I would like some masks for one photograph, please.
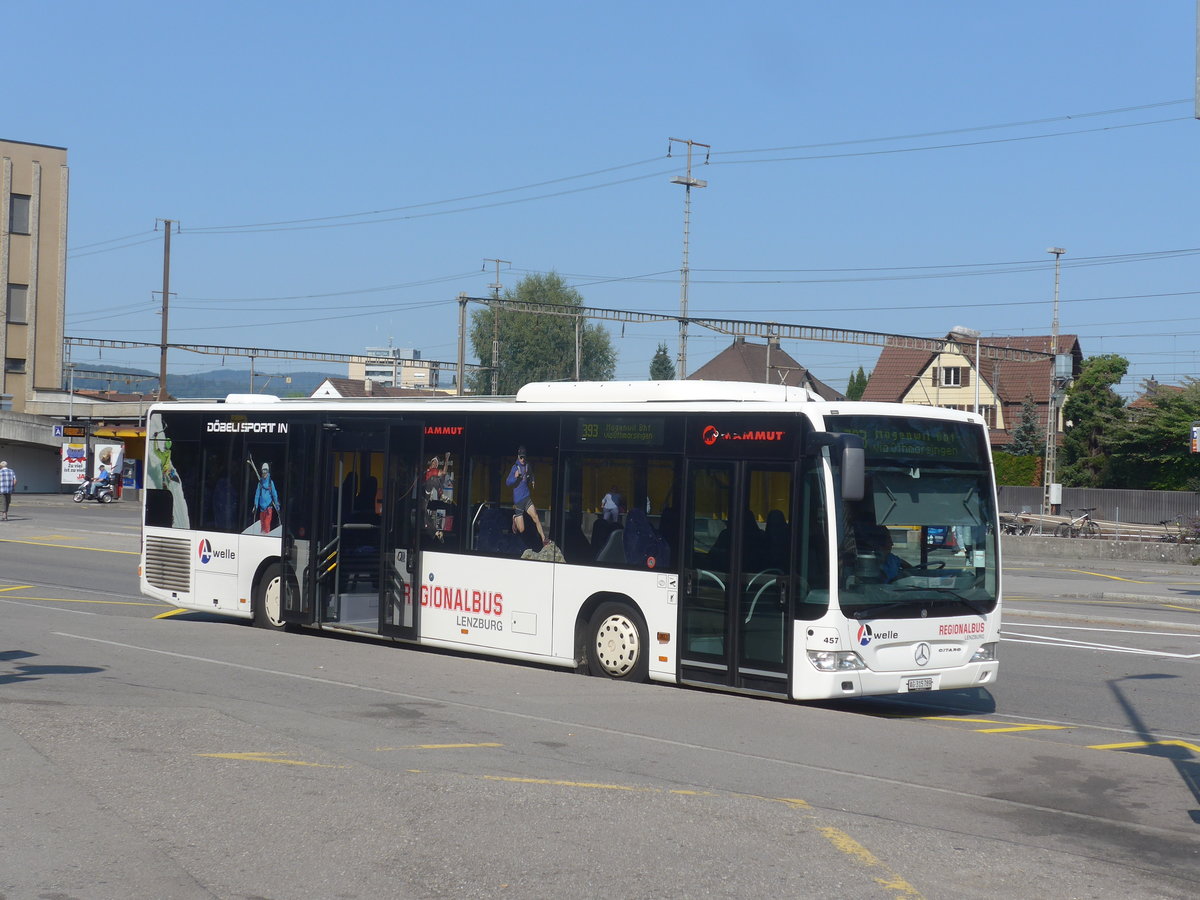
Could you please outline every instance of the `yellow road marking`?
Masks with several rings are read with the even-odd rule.
[[[0,588],[0,592],[4,592],[11,591],[29,589],[33,587],[30,585],[13,585]]]
[[[835,848],[869,869],[879,870],[882,874],[872,879],[895,896],[919,900],[921,893],[901,876],[894,872],[866,848],[841,829],[827,826],[815,826],[816,830],[829,841]],[[675,794],[693,796],[719,796],[714,792],[683,790],[668,790],[652,787],[642,787],[605,783],[577,782],[565,780],[483,775],[484,780],[512,783],[545,785],[639,793]],[[775,798],[752,795],[739,795],[751,799],[782,803],[797,809],[812,809],[806,801],[796,798]],[[810,814],[805,818],[816,818]]]
[[[309,767],[336,768],[346,768],[342,766],[338,766],[307,762],[283,758],[282,754],[274,752],[245,752],[243,753],[210,753],[197,755],[203,757],[248,761],[263,762]]]
[[[1155,582],[1142,581],[1126,578],[1119,576],[1111,575],[1083,570],[1071,569],[1067,569],[1066,571],[1078,574],[1084,574],[1119,581],[1138,584],[1152,584]]]
[[[376,752],[380,752],[402,750],[425,750],[448,749],[489,748],[497,748],[505,746],[500,743],[451,743],[449,744],[431,744],[413,745],[394,747],[381,747],[375,748]]]
[[[1173,746],[1185,748],[1200,755],[1200,746],[1195,745],[1181,740],[1163,740],[1161,741],[1145,741],[1100,745],[1091,745],[1088,749],[1108,750],[1143,749],[1158,746]]]
[[[106,605],[161,606],[160,603],[153,601],[131,601],[109,600],[101,600],[66,598],[55,597],[21,597],[20,600],[25,601],[35,601],[63,603],[97,604]]]
[[[189,612],[192,610],[181,608],[177,608],[154,616],[155,619],[162,619],[170,617]]]
[[[891,871],[867,849],[843,831],[833,827],[820,827],[816,829],[838,850],[869,868],[879,869],[884,872],[883,877],[875,877],[875,881],[887,890],[896,892],[896,896],[917,898],[921,896],[917,890],[903,878]]]
[[[1194,585],[1200,582],[1193,581],[1173,582],[1158,582],[1137,580],[1108,574],[1092,572],[1085,570],[1068,569],[1064,570],[1078,574],[1084,574],[1119,581],[1136,584],[1156,585],[1165,586],[1185,586]]]
[[[1062,726],[1035,724],[1022,725],[998,728],[976,729],[980,733],[1010,733],[1045,730],[1065,730],[1069,726]]]
[[[663,789],[650,787],[638,787],[627,785],[570,781],[566,780],[546,779],[506,776],[484,775],[483,780],[517,783],[584,788],[591,789],[646,793],[663,793]]]
[[[121,554],[126,555],[139,555],[140,551],[131,551],[61,544],[28,540],[22,540],[2,539],[0,543],[21,544],[28,545],[52,547],[56,549],[69,549]]]
[[[1041,724],[1030,724],[1010,725],[998,720],[949,716],[930,716],[921,718],[928,720],[958,722],[977,724],[999,725],[1004,727],[975,729],[979,733],[1010,733],[1045,730],[1065,730],[1070,726],[1061,726]]]
[[[835,827],[815,825],[815,830],[828,840],[835,848],[866,868],[881,872],[872,879],[895,897],[920,900],[921,895],[913,886],[847,833]],[[697,797],[713,797],[722,795],[718,792],[683,789],[669,789],[605,783],[509,776],[481,775],[482,780],[507,783],[527,784],[649,794],[666,794]],[[240,753],[210,753],[196,754],[202,757],[325,768],[349,768],[345,766],[333,766],[288,759],[276,752],[244,752]],[[732,794],[751,799],[785,804],[794,809],[809,810],[811,805],[799,798],[777,798],[740,794]],[[410,747],[377,749],[448,749],[478,747],[498,747],[503,745],[495,743],[477,744],[446,744],[414,745]],[[410,774],[425,774],[421,769],[406,769]],[[808,812],[804,817],[811,820],[816,817]]]
[[[1181,606],[1170,604],[1163,604],[1164,608],[1184,611],[1189,612],[1197,612],[1197,607],[1191,607]]]

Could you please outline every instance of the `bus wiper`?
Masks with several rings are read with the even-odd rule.
[[[946,595],[967,607],[981,616],[986,615],[989,611],[975,601],[950,588],[938,587],[919,588],[915,587],[899,588],[906,591],[914,590],[929,591]]]

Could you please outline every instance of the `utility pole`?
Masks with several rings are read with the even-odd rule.
[[[683,143],[687,145],[687,167],[685,176],[676,176],[671,179],[672,183],[684,185],[685,189],[685,197],[683,231],[683,249],[681,271],[680,315],[677,378],[681,380],[687,377],[688,304],[690,216],[691,189],[707,187],[707,181],[692,178],[692,159],[694,147],[703,147],[706,151],[705,165],[708,163],[711,146],[688,139],[669,138],[668,158],[671,143]]]
[[[458,294],[459,312],[458,341],[456,379],[456,395],[461,397],[464,393],[466,326],[466,305],[469,297],[464,293]]]
[[[1059,247],[1051,247],[1046,250],[1055,256],[1055,270],[1052,325],[1050,346],[1051,362],[1046,439],[1044,458],[1044,478],[1043,515],[1053,515],[1052,490],[1056,482],[1057,428],[1059,392],[1061,386],[1057,371],[1057,346],[1059,321],[1060,260],[1066,249]]]
[[[164,402],[167,398],[168,317],[169,299],[170,263],[170,244],[172,227],[176,224],[174,220],[162,219],[164,226],[164,244],[161,325],[160,362],[158,399]]]
[[[494,396],[498,395],[499,353],[499,305],[492,308],[493,325],[491,394]],[[495,264],[496,270],[496,280],[489,286],[492,290],[494,299],[499,300],[501,291],[503,286],[500,280],[500,264],[511,264],[511,261],[499,259],[485,259],[484,262],[491,262]]]

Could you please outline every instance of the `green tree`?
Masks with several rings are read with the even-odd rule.
[[[658,348],[650,364],[649,373],[650,381],[667,381],[674,380],[676,376],[676,370],[670,356],[667,344],[664,342],[659,344]]]
[[[1079,487],[1110,487],[1111,467],[1110,455],[1119,433],[1126,425],[1125,403],[1112,387],[1120,382],[1128,370],[1128,360],[1114,353],[1087,358],[1083,363],[1079,378],[1070,386],[1062,417],[1067,424],[1063,438],[1058,480],[1065,485]]]
[[[499,394],[512,394],[525,384],[537,381],[561,381],[575,378],[576,322],[580,321],[580,378],[585,381],[610,380],[615,372],[616,354],[606,329],[569,315],[519,312],[490,306],[473,312],[469,333],[473,353],[485,367],[491,365],[494,322],[498,328],[499,350]],[[556,273],[528,275],[511,290],[506,290],[503,299],[565,307],[583,307],[583,297]],[[489,369],[470,374],[468,381],[469,390],[479,394],[491,394],[492,373]]]
[[[1009,454],[1016,456],[1031,456],[1040,455],[1044,452],[1045,440],[1042,428],[1039,423],[1037,406],[1032,396],[1027,396],[1023,402],[1020,421],[1012,434],[1012,440],[1006,449]]]
[[[861,399],[867,386],[868,378],[862,366],[859,366],[857,372],[852,374],[848,381],[846,395],[849,400],[857,401]]]
[[[1180,391],[1154,384],[1145,395],[1152,405],[1131,415],[1128,424],[1113,437],[1112,486],[1131,489],[1189,491],[1200,491],[1200,454],[1190,453],[1191,424],[1200,420],[1200,382],[1190,378]]]

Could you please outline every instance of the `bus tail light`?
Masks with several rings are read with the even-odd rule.
[[[997,659],[997,651],[998,643],[994,642],[982,644],[972,657],[971,662],[976,662],[993,661]]]
[[[807,654],[810,662],[818,671],[827,672],[865,669],[866,665],[856,651],[840,651],[808,650]]]

